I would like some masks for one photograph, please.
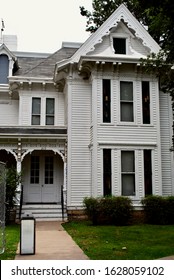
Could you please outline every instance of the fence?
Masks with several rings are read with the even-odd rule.
[[[0,254],[2,254],[4,252],[5,248],[5,164],[1,162],[0,163]]]

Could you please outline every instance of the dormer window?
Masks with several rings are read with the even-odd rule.
[[[126,54],[126,38],[120,38],[114,37],[113,40],[113,46],[115,54]]]
[[[2,54],[1,56],[0,54],[0,84],[8,84],[9,68],[9,60],[7,55]]]

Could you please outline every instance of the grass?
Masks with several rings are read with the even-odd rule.
[[[7,225],[5,231],[6,240],[5,251],[3,254],[0,254],[0,260],[13,260],[15,258],[17,247],[20,237],[20,226],[16,224],[12,225]]]
[[[64,228],[72,237],[75,241],[82,249],[88,257],[92,260],[149,260],[156,259],[172,255],[174,255],[174,225],[161,226],[155,225],[144,225],[122,226],[123,227],[115,226],[93,226],[90,222],[85,221],[81,222],[72,222],[63,224]]]

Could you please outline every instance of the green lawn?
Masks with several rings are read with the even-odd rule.
[[[16,225],[10,225],[6,226],[6,241],[5,252],[2,254],[0,254],[0,260],[13,260],[15,257],[16,252],[18,243],[20,238],[20,226],[15,224]]]
[[[125,226],[121,227],[117,226],[94,226],[89,222],[73,222],[62,224],[66,230],[83,250],[88,257],[93,260],[149,260],[156,259],[167,256],[174,255],[174,225],[163,226],[151,225],[143,225]]]

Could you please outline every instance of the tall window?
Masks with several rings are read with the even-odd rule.
[[[103,122],[106,123],[110,123],[111,121],[111,81],[108,79],[104,79],[103,82]]]
[[[46,156],[45,159],[45,184],[53,184],[54,170],[54,158],[51,156]]]
[[[142,102],[143,118],[143,124],[150,124],[150,95],[149,82],[147,81],[143,81],[142,84]]]
[[[39,175],[40,165],[39,156],[31,156],[30,174],[30,183],[33,184],[39,184]]]
[[[121,117],[121,121],[128,122],[132,122],[134,121],[133,104],[133,82],[125,82],[121,81],[120,84],[120,103]]]
[[[9,60],[7,55],[0,55],[0,84],[8,84],[9,68]]]
[[[125,196],[135,196],[135,164],[134,155],[134,151],[122,151],[121,154],[121,168],[122,186],[122,195]]]
[[[54,102],[55,104],[54,99],[55,98],[46,98],[46,125],[54,125],[54,115],[55,107]]]
[[[41,98],[32,98],[32,125],[40,125],[41,111]]]
[[[145,196],[153,194],[152,193],[152,165],[151,154],[151,150],[144,150],[144,178],[145,192]]]
[[[110,195],[112,194],[112,190],[111,175],[111,149],[103,149],[103,190],[104,196]]]
[[[124,38],[113,38],[113,45],[115,53],[116,54],[126,54],[126,39]]]

